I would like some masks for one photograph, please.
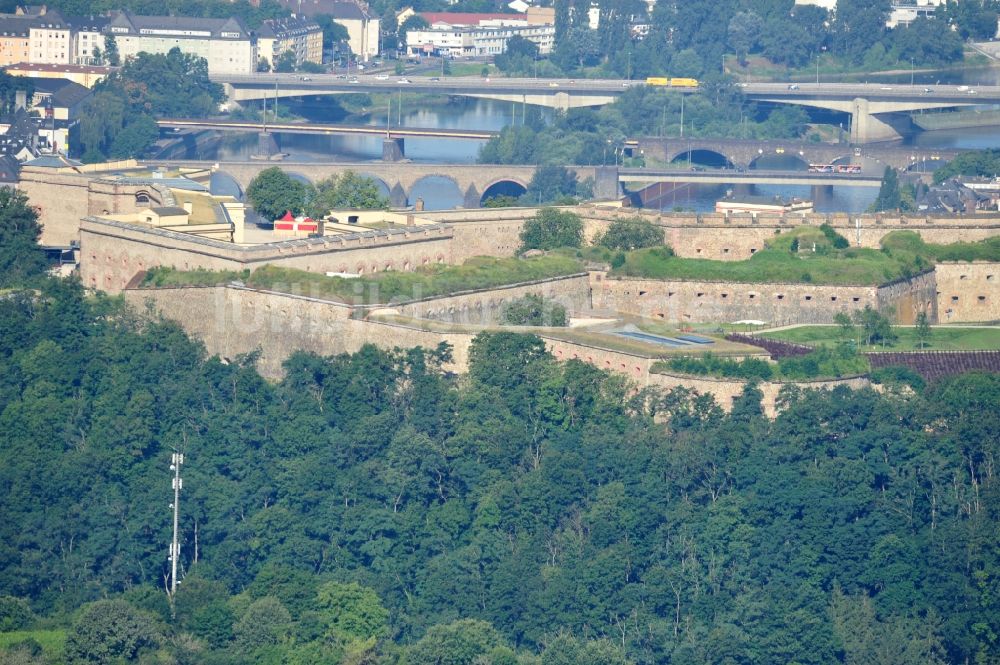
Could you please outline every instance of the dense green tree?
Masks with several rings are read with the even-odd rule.
[[[290,73],[295,71],[296,65],[296,57],[294,52],[289,49],[278,56],[273,63],[273,71],[277,73]]]
[[[30,605],[25,599],[8,596],[0,596],[0,632],[8,632],[27,628],[33,621],[35,617],[31,609]]]
[[[551,165],[545,165],[537,168],[533,174],[526,191],[522,198],[527,202],[537,205],[548,203],[565,201],[581,194],[581,187],[576,174],[563,166]]]
[[[38,222],[38,215],[23,192],[4,186],[0,191],[0,288],[25,285],[44,271],[46,266],[45,257],[37,242],[41,235],[41,227]]]
[[[538,249],[546,250],[564,247],[579,247],[583,240],[583,223],[579,216],[572,212],[551,208],[543,208],[525,222],[520,234],[521,250]]]
[[[234,638],[239,648],[246,652],[252,652],[263,647],[277,645],[285,639],[290,628],[291,617],[288,611],[278,599],[273,597],[265,597],[253,602],[236,623],[233,629]]]
[[[871,204],[870,211],[874,212],[898,210],[902,207],[902,201],[898,177],[896,170],[891,167],[887,166],[884,172],[879,192],[875,201]]]
[[[609,224],[607,229],[599,238],[595,239],[595,243],[613,249],[629,251],[649,247],[656,247],[664,245],[664,233],[662,229],[639,216],[631,218],[617,218]]]
[[[340,174],[318,182],[307,207],[310,215],[318,217],[326,216],[331,210],[342,209],[385,209],[389,207],[389,199],[381,193],[374,178],[360,175],[348,169]]]
[[[289,176],[278,167],[272,167],[260,171],[249,184],[246,191],[247,198],[255,210],[264,220],[271,221],[277,219],[289,210],[294,216],[302,213],[310,196],[310,188],[305,184]]]
[[[406,650],[405,660],[406,664],[463,665],[471,665],[502,644],[502,639],[498,632],[488,623],[480,620],[464,619],[449,624],[432,627],[421,640]]]
[[[68,663],[108,664],[133,659],[144,649],[155,646],[162,638],[153,619],[122,600],[113,599],[94,602],[83,609],[67,636],[65,650]]]
[[[505,303],[500,312],[499,320],[502,325],[525,326],[547,326],[562,327],[568,324],[566,308],[555,302],[545,299],[538,295],[529,294],[521,298]]]

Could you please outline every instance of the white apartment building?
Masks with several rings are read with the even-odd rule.
[[[322,48],[323,36],[322,29],[316,21],[306,18],[290,17],[264,21],[257,33],[257,41],[258,55],[261,61],[265,61],[273,69],[278,58],[287,51],[294,53],[296,68],[305,62],[322,63]]]
[[[258,58],[256,38],[238,18],[220,19],[159,16],[135,16],[124,10],[118,12],[109,22],[105,28],[106,33],[114,36],[122,60],[135,56],[141,52],[164,54],[176,46],[183,52],[203,58],[207,61],[209,73],[213,75],[238,74],[251,74],[255,72]]]
[[[110,19],[103,16],[69,17],[68,20],[73,30],[73,64],[90,65],[99,64],[94,60],[95,48],[99,54],[103,54],[105,49],[104,38],[104,30]]]
[[[58,11],[52,10],[45,13],[32,20],[29,35],[29,63],[62,64],[72,64],[74,60],[73,30],[71,25]]]
[[[455,25],[439,21],[434,21],[428,29],[407,31],[406,51],[410,55],[446,55],[452,57],[485,56],[494,56],[505,53],[507,42],[511,37],[520,36],[536,44],[541,54],[550,53],[554,46],[555,27],[550,24],[530,24],[524,19],[502,19],[489,18],[479,21],[478,25]]]

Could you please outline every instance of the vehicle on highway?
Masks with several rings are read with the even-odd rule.
[[[796,84],[789,84],[787,89],[790,90],[798,90],[799,88],[800,87]]]
[[[405,78],[399,78],[397,82],[401,84],[407,84],[412,82],[409,79]]]
[[[355,76],[349,80],[349,83],[359,83],[359,79]]]
[[[301,76],[300,79],[302,81],[311,81],[312,79],[310,77],[306,76]]]
[[[969,90],[970,89],[968,85],[961,85],[957,87],[957,90],[961,92],[965,92]]]
[[[429,81],[434,82],[442,80],[440,78],[440,77],[435,76],[429,78]]]
[[[977,94],[977,90],[973,89],[969,89],[967,92],[967,94]]]
[[[662,77],[648,77],[645,84],[652,86],[694,88],[698,87],[699,83],[697,79],[692,78],[670,77],[672,78]]]
[[[550,88],[551,87],[559,87],[559,83],[554,81],[553,81],[549,83]]]
[[[379,74],[375,76],[376,80],[388,80],[389,76],[386,74]]]
[[[888,86],[882,86],[881,85],[880,90],[885,91],[891,91],[892,89],[892,87]]]
[[[932,89],[930,88],[925,87],[924,89],[923,87],[923,93],[927,94],[932,92]]]

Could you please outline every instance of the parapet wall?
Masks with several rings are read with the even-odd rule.
[[[427,298],[394,307],[404,316],[444,322],[480,325],[495,324],[504,305],[527,295],[537,295],[561,304],[569,312],[591,309],[590,281],[587,272],[569,276],[453,294],[448,296]]]
[[[606,273],[592,273],[592,294],[595,308],[611,310],[634,316],[680,324],[758,320],[774,325],[793,323],[831,323],[838,312],[851,312],[869,305],[874,308],[879,306],[878,286],[829,286],[806,284],[762,284],[672,280],[655,280],[636,278],[609,278]]]
[[[148,227],[88,217],[81,223],[81,276],[84,286],[116,294],[140,271],[159,266],[188,270],[198,268],[209,270],[252,270],[267,264],[319,273],[332,272],[372,273],[387,270],[409,270],[421,265],[451,262],[451,229],[440,224],[310,239],[303,239],[260,245],[244,246]]]

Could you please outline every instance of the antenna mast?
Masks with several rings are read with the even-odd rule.
[[[173,598],[178,584],[177,571],[179,552],[178,532],[179,526],[179,500],[182,487],[182,479],[180,475],[180,468],[184,462],[184,454],[175,452],[171,456],[170,470],[174,472],[172,483],[174,494],[174,500],[171,506],[173,510],[173,534],[168,559],[171,563],[171,573],[169,595]]]

